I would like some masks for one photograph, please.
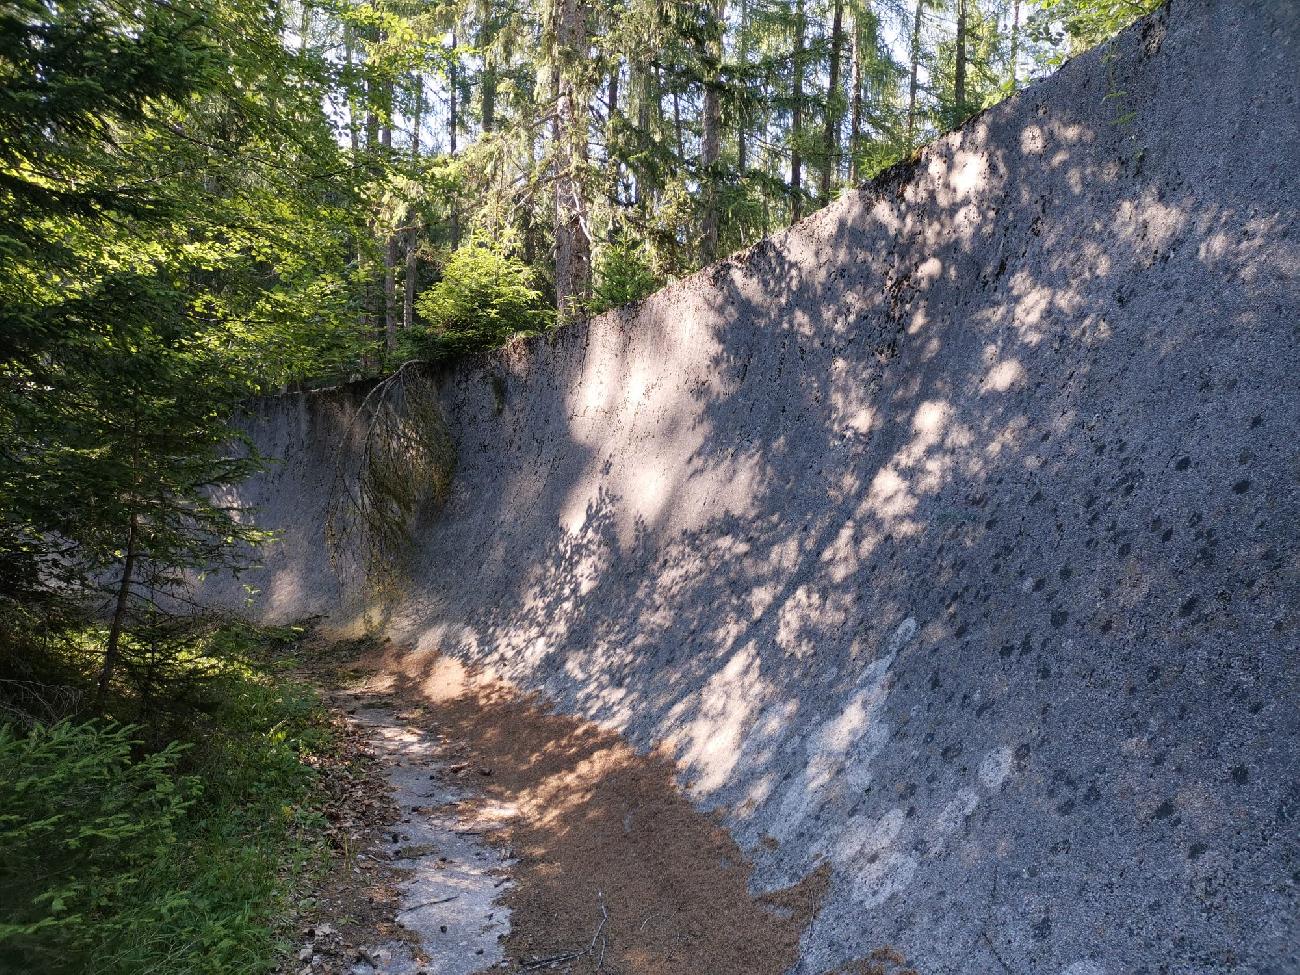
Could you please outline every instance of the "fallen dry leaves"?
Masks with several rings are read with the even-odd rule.
[[[333,748],[326,754],[312,757],[308,763],[317,770],[324,820],[324,836],[331,849],[331,863],[301,894],[301,921],[295,937],[298,947],[279,969],[280,975],[344,975],[361,961],[381,970],[390,954],[381,944],[408,936],[394,921],[399,899],[395,886],[401,875],[378,850],[378,841],[400,817],[386,782],[384,765],[372,747],[369,732],[346,719],[348,711],[357,709],[354,702],[328,704],[333,732]]]

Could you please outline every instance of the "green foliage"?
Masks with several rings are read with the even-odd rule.
[[[623,233],[598,253],[596,263],[596,280],[592,311],[599,312],[641,300],[662,286],[663,282],[655,273],[645,255],[645,248],[629,235]]]
[[[0,473],[0,504],[30,539],[54,532],[74,543],[94,568],[102,568],[122,545],[128,515],[145,507],[150,510],[151,554],[177,567],[210,554],[213,533],[219,546],[230,521],[202,490],[208,484],[236,479],[255,465],[251,459],[230,453],[231,435],[219,418],[247,388],[223,357],[203,340],[201,328],[187,313],[182,296],[168,275],[123,273],[84,283],[74,282],[28,311],[41,332],[40,351],[1,363],[0,412],[9,446]]]
[[[140,5],[119,0],[0,0],[0,384],[0,629],[16,629],[19,616],[53,612],[56,603],[109,604],[114,620],[104,639],[105,684],[114,678],[114,657],[158,625],[157,595],[184,585],[183,573],[236,561],[261,537],[214,493],[214,486],[236,482],[259,465],[227,423],[243,398],[268,386],[351,371],[364,354],[356,310],[358,237],[369,238],[364,215],[347,206],[364,194],[365,181],[347,165],[321,104],[331,73],[323,60],[284,47],[280,12],[259,0],[181,0]]]
[[[157,196],[131,178],[113,144],[122,127],[141,124],[158,100],[181,100],[212,83],[217,62],[204,35],[212,5],[191,0],[174,4],[136,4],[115,0],[47,3],[42,0],[3,0],[0,13],[0,153],[0,248],[19,253],[60,248],[56,227],[44,222],[49,218],[88,217],[110,212],[149,219],[158,209]]]
[[[583,240],[621,240],[599,255],[592,308],[608,307],[639,295],[651,280],[623,258],[636,251],[659,280],[691,272],[715,250],[700,243],[704,224],[717,226],[718,253],[741,247],[789,222],[792,153],[803,156],[805,204],[824,202],[816,184],[828,172],[830,193],[879,169],[1070,52],[1109,34],[1159,0],[1025,0],[1032,21],[1013,21],[1011,0],[965,0],[967,90],[959,106],[953,90],[955,0],[924,0],[915,111],[908,109],[908,54],[886,37],[910,40],[914,4],[847,0],[835,35],[830,1],[702,0],[667,6],[643,0],[601,0],[575,6],[590,33],[573,52],[555,44],[547,6],[489,1],[472,7],[369,0],[191,0],[137,5],[123,0],[0,0],[0,303],[0,362],[40,356],[68,288],[109,297],[108,278],[133,278],[156,292],[172,291],[193,324],[195,343],[218,353],[226,372],[261,390],[381,373],[397,364],[397,336],[431,274],[429,256],[473,240],[513,236],[532,275],[525,285],[550,300],[556,227],[558,135],[549,122],[555,81],[568,84],[595,108],[585,150],[569,160]],[[504,339],[512,328],[490,321],[468,332],[453,324],[446,345],[424,333],[403,344],[442,354]],[[832,51],[841,55],[835,91],[829,84]],[[711,136],[719,155],[705,164],[704,146]],[[455,318],[454,295],[436,313]],[[828,117],[839,123],[833,140],[823,132]],[[116,316],[100,299],[102,321]]]
[[[112,679],[114,647],[140,615],[153,616],[157,594],[184,587],[184,569],[204,569],[230,559],[236,545],[261,538],[211,491],[213,485],[235,481],[257,467],[257,459],[241,449],[224,421],[248,386],[230,367],[231,363],[206,341],[173,274],[161,270],[149,274],[127,271],[69,283],[26,311],[36,347],[0,363],[0,424],[7,446],[0,458],[0,558],[12,554],[31,573],[13,584],[30,593],[45,587],[88,602],[107,584],[115,608],[106,646],[105,681]]]
[[[35,726],[25,733],[0,725],[0,937],[0,970],[100,975],[258,973],[271,969],[282,950],[277,931],[295,878],[323,854],[314,836],[322,821],[313,807],[313,773],[305,760],[330,748],[330,730],[313,691],[274,675],[265,658],[280,636],[229,626],[196,641],[191,649],[195,665],[212,668],[203,698],[185,721],[170,726],[179,739],[155,746],[159,728],[98,721]]]
[[[477,241],[458,247],[447,260],[441,280],[417,298],[417,306],[423,325],[409,339],[413,352],[426,358],[436,360],[499,346],[517,334],[533,334],[545,330],[553,319],[534,283],[534,272],[523,263],[499,248]]]
[[[1067,56],[1079,53],[1104,41],[1138,18],[1156,10],[1164,0],[1037,0],[1038,11],[1031,24],[1034,35],[1059,49],[1063,40],[1066,44],[1064,50],[1054,51],[1049,55],[1049,63],[1058,64]]]
[[[96,920],[117,911],[136,892],[155,863],[166,856],[176,841],[176,826],[196,793],[196,780],[174,774],[181,750],[176,744],[140,759],[133,758],[133,728],[94,722],[38,727],[23,737],[0,725],[0,899],[0,958],[16,970],[56,970],[63,951],[82,958],[94,947]]]

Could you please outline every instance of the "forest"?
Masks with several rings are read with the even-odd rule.
[[[194,579],[253,560],[266,535],[218,490],[265,467],[231,422],[251,397],[389,376],[408,363],[449,363],[631,303],[812,214],[1157,7],[1154,0],[176,0],[0,0],[0,972],[269,972],[283,963],[302,877],[330,869],[328,772],[361,762],[299,668],[307,639],[301,627],[265,629],[191,610],[187,597]]]

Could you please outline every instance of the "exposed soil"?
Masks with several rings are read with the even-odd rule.
[[[344,708],[335,703],[329,708],[335,743],[332,753],[314,762],[319,774],[319,787],[325,795],[325,835],[334,856],[331,868],[314,878],[298,907],[302,922],[292,935],[294,951],[280,967],[280,975],[336,975],[377,954],[384,943],[410,941],[408,933],[395,921],[400,906],[396,885],[401,875],[387,859],[376,854],[388,827],[400,816],[386,786],[384,762],[373,746],[372,734],[347,717]]]
[[[675,787],[673,763],[665,754],[639,755],[619,736],[573,717],[548,713],[540,702],[465,670],[450,658],[387,647],[369,651],[351,670],[367,695],[383,695],[410,725],[439,740],[444,772],[464,783],[461,813],[468,818],[501,820],[500,828],[485,830],[485,842],[504,844],[514,861],[512,885],[504,888],[499,902],[512,913],[504,958],[493,971],[530,972],[548,970],[584,975],[781,975],[796,961],[800,936],[829,884],[829,867],[823,863],[794,888],[755,897],[747,889],[752,867],[726,830],[690,805]]]
[[[407,939],[388,938],[352,966],[350,975],[476,975],[503,959],[502,935],[509,930],[508,910],[499,902],[503,887],[510,882],[509,858],[498,845],[490,845],[489,837],[505,820],[492,806],[483,804],[475,782],[460,779],[463,764],[448,762],[449,744],[443,736],[427,732],[411,721],[411,716],[373,702],[358,701],[358,708],[348,708],[351,720],[370,733],[385,763],[387,789],[398,809],[398,819],[392,820],[370,854],[391,863],[396,871],[393,884],[400,898],[393,916]]]

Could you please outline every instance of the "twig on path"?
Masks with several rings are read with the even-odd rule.
[[[609,915],[603,900],[603,892],[597,890],[600,903],[601,918],[590,942],[587,947],[529,960],[520,959],[520,967],[525,970],[541,969],[567,962],[572,962],[587,956],[592,957],[595,962],[595,971],[597,975],[604,971],[604,961],[608,944],[608,938],[602,936],[609,919]],[[599,941],[601,945],[599,955],[596,954],[596,946]]]
[[[603,964],[608,942],[607,938],[601,939],[602,933],[608,921],[608,913],[603,900],[603,892],[598,892],[602,917],[587,952],[594,950],[597,940],[601,940],[600,956],[596,964],[596,971],[598,975],[603,969]]]
[[[446,897],[434,899],[406,908],[401,909],[398,913],[408,913],[428,907],[450,902],[458,898],[459,894],[454,894]]]
[[[996,907],[999,875],[998,871],[999,865],[995,862],[993,874],[992,889],[988,902],[989,908],[989,915],[985,919],[981,929],[981,934],[994,958],[1008,975],[1014,975],[1013,971],[999,953],[988,932],[989,921],[993,910]]]
[[[1001,956],[989,935],[987,930],[983,930],[982,936],[994,958],[1008,975],[1014,975],[1012,970]]]

